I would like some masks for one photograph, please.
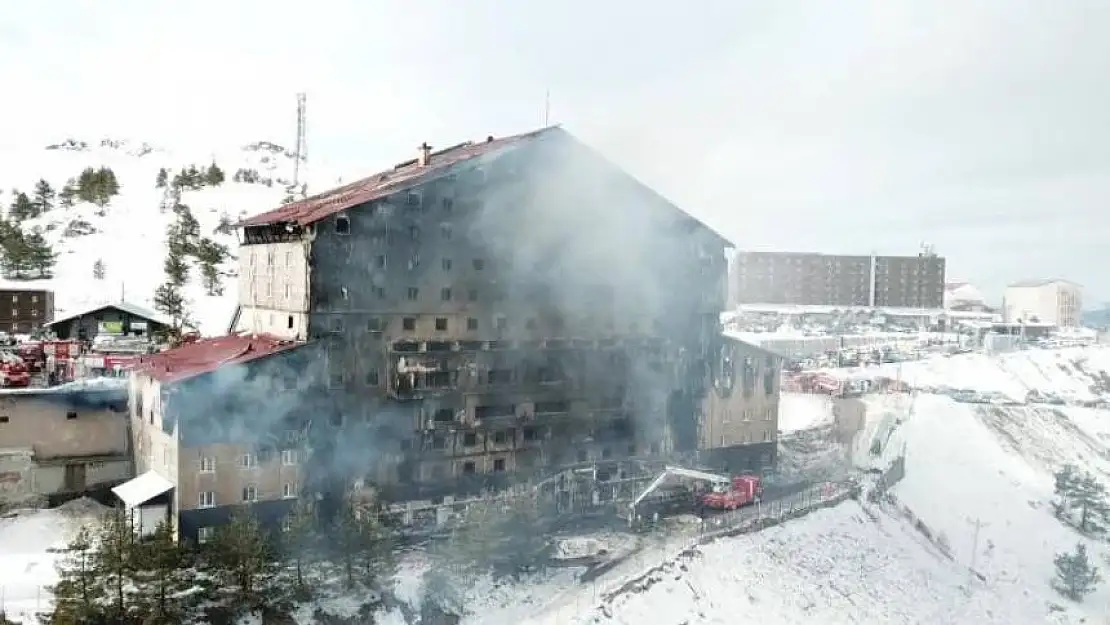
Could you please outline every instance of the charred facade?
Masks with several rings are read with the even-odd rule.
[[[600,461],[693,454],[705,445],[703,410],[721,348],[719,313],[724,303],[727,241],[560,130],[551,129],[434,152],[425,144],[415,159],[377,176],[251,219],[241,224],[240,306],[233,329],[240,332],[272,334],[313,344],[315,390],[302,394],[315,410],[310,438],[313,449],[305,480],[326,491],[357,475],[372,481],[396,499],[419,498],[499,486],[522,475]]]

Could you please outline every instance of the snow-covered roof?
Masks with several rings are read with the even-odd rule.
[[[174,484],[164,477],[152,470],[149,471],[112,489],[113,493],[129,508],[138,506],[174,488]]]
[[[1075,286],[1082,286],[1077,283],[1064,279],[1032,279],[1028,280],[1023,280],[1012,283],[1008,285],[1008,288],[1033,288],[1056,284],[1065,284]]]
[[[122,301],[116,302],[104,302],[79,310],[73,312],[65,316],[55,319],[46,325],[47,327],[71,320],[84,315],[108,308],[112,308],[164,325],[169,326],[173,325],[172,320],[162,314],[134,304]]]

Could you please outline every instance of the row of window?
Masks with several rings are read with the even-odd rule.
[[[238,464],[240,468],[247,469],[252,469],[257,467],[259,463],[259,458],[257,454],[251,453],[247,453],[241,455],[238,459]],[[281,451],[281,464],[284,466],[294,466],[298,464],[298,451],[295,449],[286,449]],[[201,457],[199,464],[199,472],[204,473],[214,473],[216,470],[216,459],[213,457]]]
[[[425,213],[430,207],[420,191],[410,191],[405,196],[403,204],[408,212],[414,212]],[[335,233],[346,236],[351,234],[351,221],[347,215],[338,215],[335,221]],[[454,199],[449,197],[441,197],[439,203],[440,210],[446,214],[452,214],[454,207]],[[380,214],[392,213],[392,205],[385,203],[378,203],[371,209]]]
[[[217,505],[216,493],[213,491],[200,491],[198,495],[197,508],[211,508]],[[252,503],[258,501],[258,487],[252,483],[242,487],[240,503]],[[297,484],[294,482],[285,482],[282,488],[282,498],[289,499],[297,497]]]

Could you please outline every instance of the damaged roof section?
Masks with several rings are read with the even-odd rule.
[[[148,376],[161,382],[176,382],[214,371],[226,365],[240,364],[297,348],[306,344],[266,334],[250,335],[233,335],[199,340],[161,353],[141,357],[134,370],[138,374]]]
[[[354,182],[246,219],[238,223],[239,227],[265,225],[279,223],[294,223],[305,226],[352,207],[387,196],[417,183],[432,175],[436,175],[453,166],[535,138],[556,127],[548,127],[536,131],[500,138],[488,137],[483,143],[466,142],[438,152],[432,152],[425,157],[407,161],[387,170]]]

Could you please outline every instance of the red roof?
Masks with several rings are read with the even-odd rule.
[[[479,143],[468,142],[431,154],[428,163],[422,166],[416,159],[363,179],[240,221],[239,226],[252,226],[291,222],[304,226],[352,207],[395,193],[451,166],[533,138],[550,129],[544,128],[539,130],[497,139],[490,137]]]
[[[137,374],[146,375],[162,382],[176,382],[216,370],[225,365],[245,363],[260,358],[292,349],[305,344],[269,335],[233,335],[199,340],[193,343],[184,344],[176,348],[155,354],[141,356],[133,369]]]

